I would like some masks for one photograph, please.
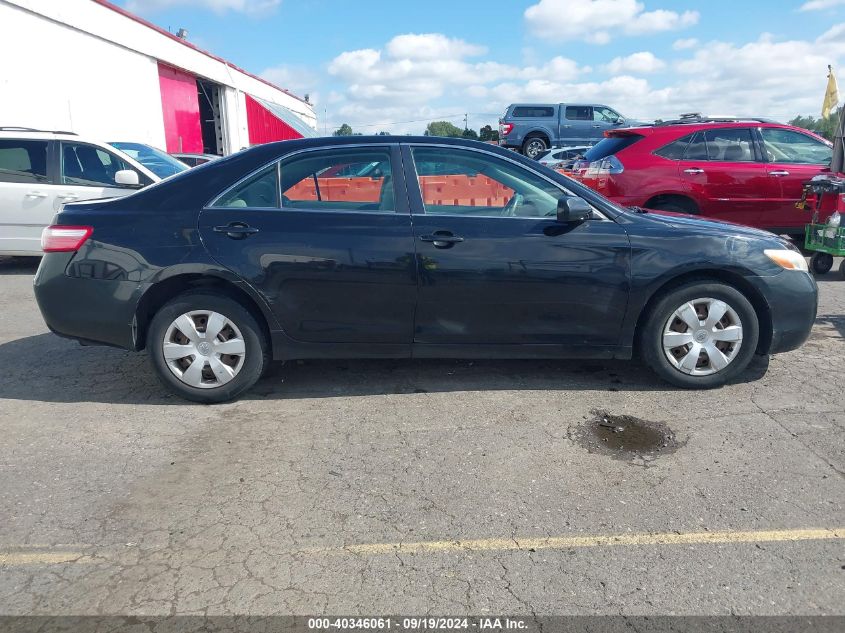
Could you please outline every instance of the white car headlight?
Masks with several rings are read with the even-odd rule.
[[[767,257],[780,266],[785,269],[790,270],[808,271],[808,265],[803,255],[799,252],[788,249],[765,249],[764,253]]]

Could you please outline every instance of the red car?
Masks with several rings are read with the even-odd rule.
[[[589,150],[573,172],[573,176],[621,205],[702,215],[786,234],[802,234],[809,215],[794,206],[802,195],[802,183],[828,169],[832,155],[832,143],[806,130],[761,119],[706,119],[694,117],[649,126],[612,130],[605,133],[606,138]]]

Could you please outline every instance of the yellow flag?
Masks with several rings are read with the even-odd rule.
[[[838,88],[833,69],[829,66],[828,82],[822,108],[822,118],[826,119],[834,109],[838,106],[839,98]]]

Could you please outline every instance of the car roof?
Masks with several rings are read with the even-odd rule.
[[[74,139],[79,140],[79,136],[73,132],[67,131],[61,131],[39,130],[31,128],[19,127],[12,126],[8,127],[0,126],[0,138],[19,138],[42,139]]]
[[[615,137],[635,134],[645,136],[659,135],[675,136],[680,133],[684,135],[703,130],[731,128],[735,127],[744,128],[751,127],[793,129],[816,136],[812,131],[767,119],[758,118],[738,119],[713,119],[705,121],[677,122],[668,122],[651,125],[645,125],[619,128],[606,131],[604,136]]]

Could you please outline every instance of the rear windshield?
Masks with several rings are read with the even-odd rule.
[[[535,118],[554,117],[554,107],[528,106],[518,106],[513,108],[512,117],[521,118]]]
[[[615,154],[632,145],[644,137],[641,135],[628,134],[617,136],[607,137],[591,148],[584,154],[584,159],[591,162],[601,160],[611,155]]]

